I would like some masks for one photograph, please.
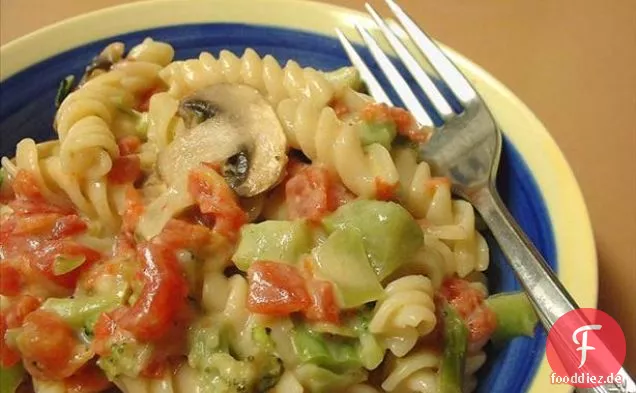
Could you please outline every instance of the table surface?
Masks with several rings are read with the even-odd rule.
[[[600,307],[618,320],[627,336],[628,348],[627,368],[636,374],[636,298],[633,288],[636,282],[636,103],[636,0],[615,0],[608,2],[593,0],[553,0],[548,2],[484,0],[470,2],[463,0],[400,0],[401,4],[436,38],[479,64],[515,92],[542,120],[568,159],[581,186],[591,215],[598,249],[600,281]],[[44,26],[78,14],[130,1],[124,0],[0,0],[0,43],[4,43]],[[329,2],[359,9],[363,7],[364,0],[329,0]]]

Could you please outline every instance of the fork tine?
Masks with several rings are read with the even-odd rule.
[[[429,76],[420,65],[403,43],[389,27],[382,17],[378,13],[369,3],[365,3],[365,7],[383,33],[385,37],[401,60],[406,66],[409,71],[414,77],[416,81],[430,100],[442,118],[446,119],[454,113],[452,109],[446,100],[442,95]]]
[[[360,56],[341,30],[336,27],[336,32],[341,43],[354,67],[358,70],[363,80],[367,85],[370,94],[377,102],[384,103],[390,106],[394,105],[378,81],[369,69],[364,61]]]
[[[421,126],[425,126],[434,127],[434,123],[411,89],[406,81],[388,57],[380,47],[375,39],[362,27],[358,25],[356,27],[367,45],[371,53],[383,72],[393,85],[400,98],[404,104]]]
[[[476,99],[478,95],[463,75],[451,61],[446,56],[427,34],[420,29],[417,25],[394,0],[384,0],[396,16],[415,44],[419,48],[436,71],[457,97],[462,104],[466,104]]]

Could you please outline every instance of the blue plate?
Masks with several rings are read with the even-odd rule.
[[[55,137],[52,125],[55,111],[54,100],[59,81],[68,74],[81,75],[85,66],[106,44],[115,40],[122,41],[130,48],[148,36],[168,42],[175,47],[177,59],[196,57],[202,50],[217,55],[221,49],[228,49],[240,55],[247,47],[253,47],[260,55],[271,54],[283,63],[292,58],[303,65],[329,70],[350,64],[338,41],[331,37],[281,28],[239,24],[195,24],[139,31],[91,43],[65,52],[40,62],[12,76],[0,84],[0,155],[14,156],[16,143],[27,136],[42,142]],[[505,139],[497,186],[505,203],[524,230],[553,268],[558,268],[555,243],[549,217],[540,192],[530,171],[512,144]],[[499,393],[524,392],[528,390],[544,351],[546,338],[542,330],[538,328],[534,338],[517,338],[502,349],[488,348],[489,360],[479,373],[479,392]],[[507,266],[498,247],[489,239],[492,263],[488,273],[492,293],[515,290],[520,287],[512,272]],[[360,50],[369,59],[368,52]]]

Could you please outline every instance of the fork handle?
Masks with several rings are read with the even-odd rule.
[[[575,301],[562,284],[536,248],[523,232],[503,203],[494,185],[482,188],[473,193],[469,198],[486,223],[520,281],[545,329],[549,331],[559,318],[568,312],[579,308]],[[624,392],[624,387],[613,384],[608,384],[584,391],[593,392]],[[627,387],[634,383],[622,367],[619,372],[627,382]],[[580,355],[573,350],[571,354],[558,354],[573,359],[579,359]],[[582,320],[579,326],[588,325],[588,321]],[[569,342],[570,337],[558,337]]]

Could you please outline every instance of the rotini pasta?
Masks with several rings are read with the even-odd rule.
[[[475,215],[469,203],[453,199],[449,180],[435,177],[427,163],[419,161],[413,143],[423,143],[426,136],[406,111],[378,104],[360,90],[359,76],[352,67],[325,73],[290,61],[282,67],[277,60],[248,49],[239,57],[224,49],[217,58],[206,52],[193,59],[174,61],[171,45],[148,38],[127,53],[122,43],[109,44],[86,69],[78,86],[60,103],[54,122],[58,140],[37,144],[31,138],[18,142],[14,159],[3,157],[0,187],[0,266],[3,277],[0,307],[8,333],[2,337],[1,364],[11,366],[23,362],[25,385],[32,384],[37,393],[73,393],[78,381],[90,381],[91,392],[156,393],[438,393],[439,371],[446,360],[442,341],[455,339],[467,344],[453,364],[463,364],[465,373],[450,382],[467,393],[476,387],[475,373],[487,359],[483,348],[497,326],[496,314],[487,304],[488,246],[475,227]],[[448,331],[447,317],[466,329],[458,339]]]
[[[400,357],[406,355],[415,345],[419,338],[434,330],[437,320],[435,314],[435,305],[433,299],[433,288],[429,279],[423,276],[414,275],[400,278],[390,283],[385,290],[386,294],[384,299],[377,302],[369,328],[372,333],[381,335],[387,348],[396,356]]]

